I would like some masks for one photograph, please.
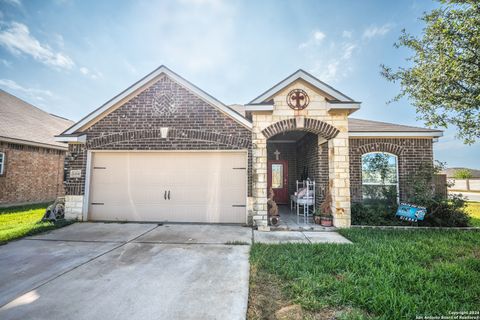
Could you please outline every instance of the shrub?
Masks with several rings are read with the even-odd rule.
[[[427,213],[424,220],[421,225],[427,226],[456,227],[466,227],[470,225],[470,217],[466,211],[466,204],[464,199],[460,196],[452,195],[447,199],[436,197],[431,199],[431,200],[427,206]]]
[[[416,170],[408,179],[407,202],[417,205],[426,207],[427,211],[424,221],[419,221],[417,226],[444,227],[464,227],[470,225],[470,218],[466,210],[466,203],[462,196],[452,195],[446,198],[436,194],[432,184],[433,178],[444,166],[441,162],[434,165],[425,165]],[[366,200],[362,203],[353,204],[351,213],[353,225],[382,225],[386,226],[397,225],[410,225],[412,223],[400,220],[395,215],[398,207],[396,203],[396,193],[387,188],[383,188],[383,194],[377,197]]]
[[[392,207],[387,205],[382,201],[378,201],[380,202],[358,203],[353,204],[351,209],[352,223],[354,225],[403,225],[404,222],[395,217],[396,210],[396,206]]]
[[[439,173],[446,166],[442,163],[438,162],[434,165],[423,165],[413,174],[409,178],[408,184],[410,188],[408,197],[408,201],[417,205],[423,206],[427,208],[427,212],[424,221],[419,223],[419,225],[430,226],[453,227],[464,227],[469,225],[470,218],[466,210],[466,204],[464,198],[458,195],[451,195],[446,198],[435,193],[432,183],[434,175]]]

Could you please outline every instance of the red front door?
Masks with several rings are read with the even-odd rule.
[[[267,177],[268,175],[267,181],[268,191],[271,186],[275,195],[273,200],[278,204],[288,204],[288,161],[284,160],[269,160],[268,163]]]

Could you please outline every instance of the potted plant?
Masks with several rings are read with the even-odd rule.
[[[332,227],[333,225],[333,216],[329,213],[323,213],[320,217],[320,224],[325,227]]]
[[[321,212],[320,210],[316,210],[314,213],[314,222],[315,224],[319,224],[320,226],[321,222]]]
[[[327,191],[325,199],[321,205],[320,206],[320,223],[322,226],[329,227],[333,226],[333,221],[332,210],[331,206],[332,200],[331,196],[327,188]]]

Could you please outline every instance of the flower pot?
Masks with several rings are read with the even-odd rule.
[[[333,226],[333,218],[329,217],[322,217],[320,218],[321,222],[321,225],[326,227],[330,227]]]
[[[321,222],[320,216],[314,216],[314,222],[315,224],[319,224],[320,226]]]

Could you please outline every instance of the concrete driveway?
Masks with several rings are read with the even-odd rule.
[[[41,235],[31,237],[0,246],[0,319],[245,319],[248,297],[249,251],[252,238],[252,229],[238,226],[196,225],[118,224],[114,223],[77,223],[70,226]]]

